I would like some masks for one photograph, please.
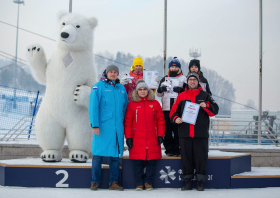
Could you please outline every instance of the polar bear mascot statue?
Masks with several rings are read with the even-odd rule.
[[[50,61],[48,63],[43,48],[38,44],[28,46],[27,51],[27,58],[31,66],[32,73],[35,79],[40,83],[46,85],[46,90],[44,98],[38,112],[35,125],[37,140],[43,151],[41,155],[42,160],[48,162],[58,162],[62,160],[62,150],[66,137],[70,151],[69,158],[74,162],[86,162],[91,151],[92,129],[91,130],[88,114],[88,105],[91,88],[96,82],[96,73],[93,64],[93,31],[97,24],[97,19],[93,17],[91,18],[86,18],[78,14],[60,12],[58,16],[58,35],[56,48]]]

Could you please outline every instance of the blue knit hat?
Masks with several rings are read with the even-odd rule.
[[[181,70],[181,65],[179,59],[176,57],[174,57],[169,64],[169,69],[171,66],[175,66],[180,68]]]

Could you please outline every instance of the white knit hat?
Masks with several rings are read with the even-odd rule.
[[[148,89],[150,88],[148,86],[143,79],[140,79],[136,81],[137,87],[136,85],[136,90],[137,92],[139,88],[144,87]]]

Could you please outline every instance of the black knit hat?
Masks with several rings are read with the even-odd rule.
[[[194,65],[197,66],[200,71],[200,61],[196,59],[194,59],[190,61],[189,66],[189,71],[191,67],[192,66]]]

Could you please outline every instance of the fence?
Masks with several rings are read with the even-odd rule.
[[[20,135],[17,136],[17,139],[36,139],[35,135],[34,126],[34,119],[41,103],[42,102],[43,94],[36,92],[29,91],[8,87],[0,85],[0,141],[6,139],[7,137],[11,138],[16,136],[20,131]],[[10,137],[11,134],[15,134]]]
[[[261,120],[261,134],[258,134],[258,128],[259,122],[257,121],[232,120],[230,119],[211,119],[210,123],[209,138],[210,145],[217,145],[225,143],[236,143],[255,144],[259,144],[259,136],[260,138],[260,144],[264,145],[267,144],[273,144],[277,146],[279,145],[279,141],[280,127],[278,123],[274,122],[272,126],[270,125],[269,120]]]

